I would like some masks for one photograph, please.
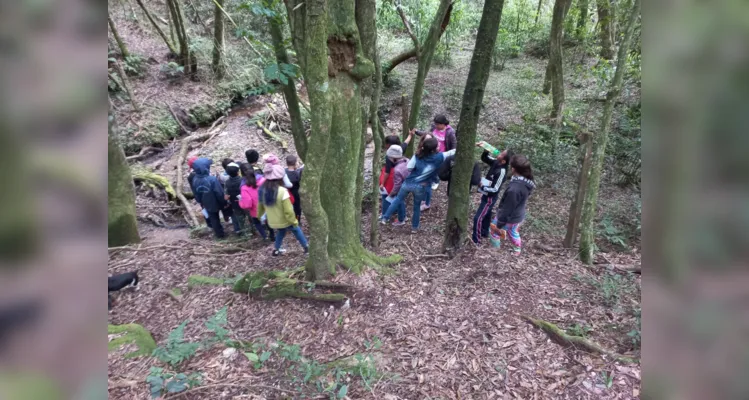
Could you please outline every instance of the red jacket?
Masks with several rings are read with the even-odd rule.
[[[392,169],[390,174],[388,177],[387,181],[384,182],[385,168],[383,165],[380,175],[379,182],[380,186],[384,186],[388,193],[391,193],[394,185],[394,169]]]

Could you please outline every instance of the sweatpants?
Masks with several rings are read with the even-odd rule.
[[[479,245],[482,237],[488,237],[492,216],[493,208],[498,199],[498,196],[492,196],[482,195],[480,203],[473,220],[474,225],[472,235],[472,242]]]

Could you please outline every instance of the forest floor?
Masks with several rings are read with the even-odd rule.
[[[200,275],[227,279],[252,271],[296,268],[305,262],[301,249],[291,236],[286,238],[289,254],[271,258],[271,246],[257,238],[220,240],[192,237],[189,229],[168,229],[147,223],[147,214],[156,214],[171,225],[183,223],[180,208],[149,189],[139,188],[137,199],[142,245],[109,250],[109,274],[138,270],[141,281],[138,291],[125,290],[114,294],[116,304],[108,319],[111,325],[137,323],[149,330],[158,345],[165,346],[169,333],[186,320],[184,341],[195,342],[211,336],[204,323],[226,305],[230,339],[252,342],[256,353],[268,352],[269,358],[260,362],[220,344],[200,349],[196,355],[180,365],[180,372],[203,374],[201,386],[167,398],[198,399],[243,399],[328,398],[320,389],[347,387],[346,397],[353,399],[627,399],[640,397],[640,365],[554,344],[544,332],[525,322],[521,316],[543,319],[577,335],[581,334],[614,352],[639,359],[640,276],[619,269],[641,264],[637,244],[625,251],[603,243],[595,265],[588,267],[578,262],[575,251],[560,248],[569,206],[569,188],[577,172],[570,171],[564,185],[541,184],[528,204],[529,219],[521,231],[525,250],[517,257],[504,248],[492,248],[487,240],[481,247],[469,246],[451,261],[440,254],[446,203],[444,183],[435,193],[432,209],[423,213],[420,235],[410,235],[409,227],[381,226],[380,255],[400,254],[404,257],[391,274],[368,271],[358,276],[341,270],[334,280],[355,287],[348,306],[335,306],[294,299],[263,301],[232,292],[230,285],[188,283],[189,276]],[[508,62],[504,71],[493,73],[487,89],[479,134],[488,139],[505,125],[522,122],[524,104],[516,96],[540,85],[546,62],[524,56]],[[245,149],[283,154],[277,143],[263,136],[247,122],[273,102],[283,114],[283,100],[277,95],[263,95],[231,112],[223,121],[216,136],[189,153],[213,158],[216,166],[224,156],[243,161]],[[456,49],[452,67],[434,65],[427,78],[423,122],[442,111],[455,120],[471,53],[465,49]],[[150,367],[165,366],[152,357],[126,358],[134,346],[126,345],[109,353],[109,399],[150,399],[147,378]],[[184,98],[185,87],[206,97],[211,91],[193,82],[167,87],[155,77],[132,81],[137,93],[154,93],[152,102]],[[415,63],[408,62],[396,68],[396,80],[404,84],[385,91],[388,130],[400,129],[400,92],[410,93],[408,78],[415,75]],[[174,182],[179,143],[174,141],[161,152],[139,162]],[[636,194],[629,190],[608,186],[601,189],[602,205],[613,204]],[[571,102],[596,90],[589,85],[569,86]],[[317,368],[322,388],[303,380]],[[347,367],[346,357],[359,357],[358,368]],[[363,226],[369,229],[371,209],[364,209]],[[299,345],[299,358],[284,350]],[[133,33],[123,23],[119,25],[126,36]],[[548,99],[542,98],[533,106],[543,108]],[[137,52],[152,54],[147,43]],[[285,136],[291,153],[294,145],[289,134]],[[335,371],[347,371],[349,375],[336,377]],[[473,193],[473,208],[478,202],[478,195]]]

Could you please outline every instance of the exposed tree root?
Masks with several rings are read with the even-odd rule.
[[[288,297],[331,303],[337,303],[346,301],[347,297],[344,293],[319,293],[319,290],[334,290],[344,291],[351,290],[350,286],[326,281],[310,282],[292,278],[304,273],[304,269],[300,268],[290,271],[260,271],[247,274],[235,283],[232,290],[237,293],[241,293],[265,300],[270,300]]]
[[[168,195],[171,200],[177,199],[177,195],[173,187],[165,177],[149,171],[143,168],[131,168],[131,172],[133,177],[133,181],[137,183],[143,183],[153,189],[158,188],[156,187],[163,189]]]
[[[348,254],[338,255],[335,260],[337,264],[341,265],[353,272],[359,274],[363,271],[365,267],[369,267],[378,271],[390,265],[399,263],[402,259],[402,256],[396,254],[388,257],[381,257],[363,248]]]
[[[573,347],[590,353],[606,355],[620,361],[629,362],[635,362],[634,359],[617,354],[602,347],[596,343],[580,336],[569,335],[555,325],[546,321],[538,319],[534,319],[527,316],[521,316],[522,319],[538,328],[542,330],[556,343],[564,347]]]

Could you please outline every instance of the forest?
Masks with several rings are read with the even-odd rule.
[[[557,399],[627,399],[640,397],[641,291],[641,0],[108,0],[108,273],[109,277],[108,388],[110,399]]]

